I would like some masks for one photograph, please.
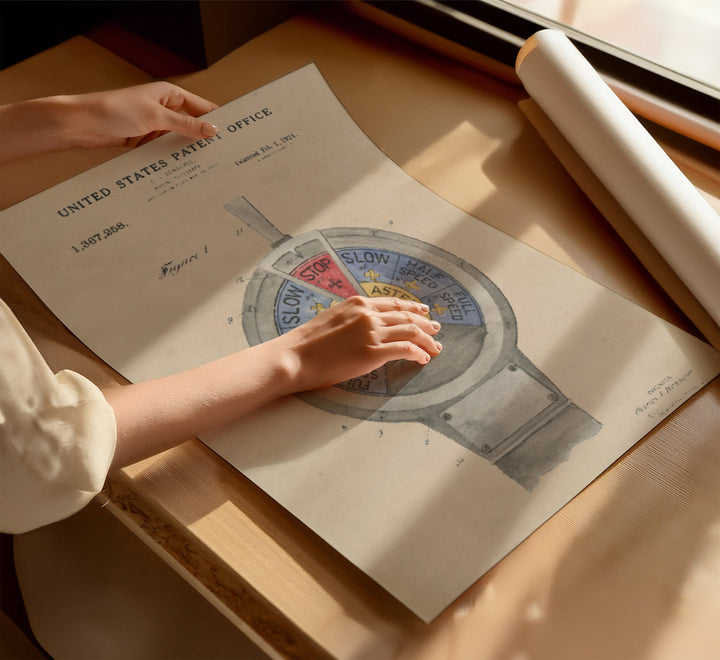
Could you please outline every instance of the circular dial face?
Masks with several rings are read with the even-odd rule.
[[[515,320],[508,303],[492,282],[470,264],[434,246],[401,234],[365,228],[336,228],[312,231],[294,238],[286,237],[260,264],[246,290],[243,323],[250,344],[262,342],[289,331],[340,301],[355,295],[395,297],[425,302],[430,309],[429,317],[440,322],[443,327],[437,337],[443,344],[443,352],[426,366],[403,361],[391,362],[367,374],[321,391],[302,395],[306,400],[324,409],[363,418],[378,414],[387,419],[408,421],[436,406],[444,406],[465,395],[495,371],[499,359],[508,345],[515,346]]]

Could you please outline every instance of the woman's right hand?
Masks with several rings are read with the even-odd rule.
[[[440,324],[427,318],[428,307],[422,303],[395,298],[354,296],[329,308],[310,321],[271,341],[275,348],[285,353],[293,392],[324,388],[366,374],[390,361],[402,359],[425,364],[440,353],[442,346],[433,338],[440,329]]]

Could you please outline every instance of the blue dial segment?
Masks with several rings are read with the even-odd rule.
[[[277,295],[274,308],[275,314],[275,324],[279,333],[283,334],[310,320],[333,303],[334,299],[304,285],[298,281],[286,280],[281,286]]]
[[[442,270],[422,260],[392,250],[364,247],[338,249],[337,255],[353,276],[361,285],[368,295],[386,295],[416,298],[429,305],[431,318],[438,320],[442,324],[448,323],[475,326],[481,326],[484,322],[479,306],[469,292],[453,278]]]

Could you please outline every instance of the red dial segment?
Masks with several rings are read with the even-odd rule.
[[[344,298],[348,298],[359,293],[347,278],[328,252],[325,252],[314,256],[297,267],[291,274],[298,279]]]

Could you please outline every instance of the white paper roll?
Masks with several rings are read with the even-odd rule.
[[[529,38],[520,51],[516,63],[516,71],[526,90],[682,280],[715,321],[720,325],[720,217],[562,32],[551,30],[542,30]]]

